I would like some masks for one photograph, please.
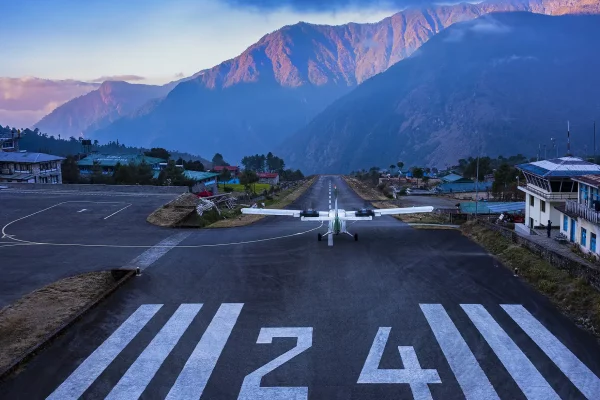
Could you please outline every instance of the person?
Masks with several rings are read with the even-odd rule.
[[[549,219],[548,221],[547,230],[547,235],[549,239],[551,236],[551,229],[552,223]]]

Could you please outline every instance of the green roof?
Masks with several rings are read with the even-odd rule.
[[[186,170],[185,169],[184,174],[188,179],[196,180],[194,181],[200,181],[212,178],[219,176],[219,174],[218,173],[206,172],[194,171]]]
[[[93,166],[95,162],[102,166],[115,166],[120,163],[122,165],[127,165],[131,163],[138,165],[144,162],[151,165],[165,162],[167,161],[159,158],[145,156],[142,154],[118,154],[114,155],[98,154],[92,154],[77,162],[79,166]]]

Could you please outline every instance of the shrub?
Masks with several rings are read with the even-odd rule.
[[[233,192],[234,189],[231,187],[227,187],[227,185],[224,189],[224,190],[226,193],[230,193]]]

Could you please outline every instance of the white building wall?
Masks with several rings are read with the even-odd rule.
[[[551,202],[534,194],[526,193],[525,224],[529,227],[530,218],[533,218],[533,226],[546,226],[549,220],[551,221],[553,226],[558,226],[561,220],[561,215],[554,207],[563,203],[559,201],[555,202]],[[530,206],[530,196],[534,196],[534,205]],[[542,210],[542,202],[545,202],[544,212]]]

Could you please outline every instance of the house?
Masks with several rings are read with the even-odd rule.
[[[239,166],[215,166],[211,171],[219,174],[225,169],[229,170],[231,174],[232,178],[235,177],[239,177],[240,173],[240,170]]]
[[[269,184],[274,186],[279,184],[279,174],[277,173],[257,173],[258,179],[259,179],[258,183],[264,183]]]
[[[528,234],[530,229],[546,226],[549,220],[555,228],[562,222],[563,216],[559,210],[560,206],[564,206],[567,200],[578,200],[578,186],[576,181],[572,179],[586,175],[600,175],[600,165],[594,164],[575,157],[568,156],[553,159],[521,164],[516,166],[524,175],[526,179],[526,186],[519,186],[518,189],[526,193],[525,224],[516,224],[515,229]]]
[[[18,132],[4,133],[0,132],[0,151],[7,152],[12,152],[19,151],[19,142],[21,135],[20,131],[16,131]]]
[[[220,174],[209,172],[194,171],[186,170],[182,173],[189,179],[195,181],[195,183],[192,187],[192,192],[197,193],[206,191],[210,191],[214,194],[218,194],[217,185],[217,178]]]
[[[473,180],[464,177],[453,173],[450,173],[450,174],[440,177],[440,180],[444,183],[453,183],[451,184],[465,183],[474,184]]]
[[[570,242],[577,243],[584,252],[600,254],[597,245],[597,238],[600,233],[600,175],[584,175],[570,179],[577,185],[576,198],[572,199],[567,199],[564,204],[556,207],[560,215],[560,231],[568,238]]]
[[[0,182],[48,183],[53,184],[58,184],[62,183],[61,163],[64,158],[62,157],[40,153],[36,153],[24,151],[0,151]]]
[[[99,166],[103,174],[108,175],[112,175],[117,164],[126,165],[132,164],[137,165],[144,163],[149,164],[154,171],[160,171],[162,164],[166,163],[166,160],[158,158],[146,156],[142,154],[118,154],[114,155],[100,154],[91,154],[77,162],[81,176],[82,175],[88,175],[92,173],[95,166]]]

